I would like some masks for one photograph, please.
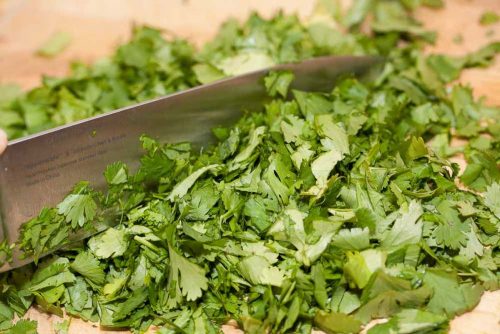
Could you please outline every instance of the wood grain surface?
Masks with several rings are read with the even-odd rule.
[[[67,74],[70,61],[77,59],[88,63],[110,54],[117,45],[127,40],[132,26],[145,24],[163,28],[167,35],[172,34],[187,38],[199,45],[213,37],[221,22],[230,17],[235,17],[243,21],[253,9],[267,17],[281,9],[288,13],[294,12],[304,19],[311,13],[315,2],[310,0],[114,0],[0,0],[0,84],[14,82],[26,89],[34,87],[40,83],[41,75],[61,76]],[[447,0],[445,10],[418,9],[417,16],[428,28],[438,31],[439,37],[436,44],[426,51],[459,55],[476,49],[488,42],[500,39],[500,23],[483,28],[478,24],[479,18],[486,9],[500,13],[500,0]],[[485,293],[479,305],[473,311],[453,319],[450,334],[500,334],[500,291]],[[473,87],[476,97],[484,96],[487,104],[500,106],[500,60],[497,56],[495,64],[487,69],[471,69],[464,72],[460,81]],[[56,31],[69,32],[73,38],[72,44],[60,55],[52,59],[46,59],[35,56],[35,51]],[[42,313],[32,307],[26,316],[39,322],[39,333],[53,333],[52,324],[63,319]],[[78,319],[72,319],[69,333],[123,333],[119,331],[107,331]],[[242,332],[229,325],[224,327],[224,332],[233,334]],[[462,35],[463,43],[457,44],[452,41],[458,35]]]

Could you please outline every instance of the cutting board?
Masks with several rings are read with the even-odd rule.
[[[311,0],[135,0],[0,0],[0,84],[14,82],[27,89],[37,86],[42,75],[62,76],[68,73],[68,66],[71,61],[77,59],[88,63],[110,54],[117,45],[127,40],[132,26],[144,24],[163,28],[166,35],[172,34],[189,39],[199,46],[214,36],[221,22],[230,17],[244,20],[253,9],[267,18],[281,8],[287,13],[296,13],[304,19],[310,14],[315,2]],[[416,16],[430,29],[438,31],[439,37],[435,45],[428,48],[427,52],[439,52],[456,55],[475,50],[485,44],[494,40],[500,40],[500,23],[486,27],[478,25],[481,14],[487,9],[500,13],[500,0],[447,0],[445,10],[419,9]],[[500,334],[500,291],[485,293],[479,305],[472,311],[453,320],[450,333],[457,334],[481,333],[486,334]],[[470,69],[463,72],[460,82],[471,85],[477,97],[484,96],[486,104],[500,105],[500,59],[496,58],[495,64],[487,69]],[[62,53],[53,59],[46,59],[35,56],[35,51],[56,31],[69,32],[73,38],[72,44]],[[42,313],[33,308],[26,314],[29,319],[37,320],[39,333],[53,333],[52,324],[63,319]],[[123,332],[101,330],[97,325],[86,323],[78,319],[72,319],[69,333],[119,333]],[[243,333],[232,326],[223,326],[226,334]],[[460,44],[453,42],[460,35],[464,41]],[[344,6],[351,1],[344,0]]]

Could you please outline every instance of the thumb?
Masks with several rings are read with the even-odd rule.
[[[0,130],[0,154],[2,154],[6,148],[7,146],[7,136],[5,132],[1,129]]]

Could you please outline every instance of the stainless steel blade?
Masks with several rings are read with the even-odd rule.
[[[125,108],[10,142],[5,152],[0,158],[0,205],[1,219],[0,240],[17,241],[21,224],[37,215],[42,208],[57,205],[72,188],[75,183],[82,180],[88,181],[97,188],[105,186],[103,171],[108,164],[119,160],[130,165],[132,169],[137,165],[142,152],[138,139],[144,133],[163,142],[189,141],[203,145],[213,140],[211,130],[214,126],[229,125],[240,117],[243,110],[259,110],[267,96],[262,81],[263,77],[271,70],[286,69],[296,74],[292,88],[311,91],[330,91],[337,80],[348,73],[361,78],[371,77],[383,60],[378,57],[357,57],[345,56],[316,58],[293,64],[282,65],[219,81]],[[1,272],[21,265],[29,261],[21,261],[15,256],[14,262],[1,268]]]

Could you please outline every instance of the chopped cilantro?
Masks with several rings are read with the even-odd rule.
[[[86,182],[79,183],[56,208],[47,208],[23,226],[18,246],[38,261],[34,264],[1,275],[0,330],[9,333],[35,333],[36,323],[22,320],[13,325],[14,315],[23,316],[32,303],[49,313],[79,317],[112,328],[128,328],[143,333],[152,325],[160,327],[159,333],[217,333],[228,319],[235,319],[247,333],[310,333],[314,327],[329,333],[357,333],[372,319],[385,318],[389,321],[371,328],[368,333],[445,332],[449,319],[474,307],[485,289],[499,289],[500,235],[499,109],[474,100],[471,88],[451,84],[465,68],[489,65],[500,51],[498,41],[461,57],[423,53],[423,47],[435,38],[413,17],[412,10],[420,6],[441,7],[441,0],[359,0],[346,12],[326,1],[321,1],[310,20],[303,24],[296,16],[279,13],[267,20],[254,13],[243,25],[232,19],[222,26],[217,37],[197,52],[186,40],[166,40],[154,28],[135,28],[131,41],[119,47],[111,57],[89,66],[76,63],[68,78],[46,78],[42,86],[26,94],[5,85],[0,91],[0,125],[14,138],[200,84],[275,64],[334,54],[378,54],[386,57],[385,69],[375,81],[366,83],[350,78],[341,79],[329,93],[292,90],[293,73],[274,71],[263,80],[270,99],[259,109],[250,111],[231,127],[214,129],[216,144],[195,153],[189,143],[160,143],[144,135],[140,140],[144,153],[137,171],[118,161],[103,171],[109,189],[95,192]],[[449,158],[462,153],[468,164],[463,174]],[[13,247],[0,243],[0,261],[10,261]],[[83,242],[71,243],[73,233],[100,232]],[[457,137],[467,143],[456,148],[449,144]],[[56,326],[60,333],[67,331],[66,323]]]

